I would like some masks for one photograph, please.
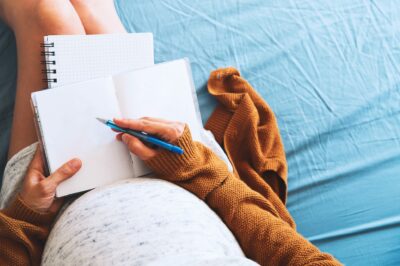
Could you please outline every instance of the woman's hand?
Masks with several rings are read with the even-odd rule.
[[[177,140],[183,133],[185,128],[185,124],[180,122],[174,122],[156,118],[145,117],[137,120],[125,119],[114,119],[114,123],[121,127],[127,128],[138,131],[142,131],[158,137],[164,140],[169,142],[173,142]],[[151,148],[147,146],[137,138],[127,134],[121,133],[117,135],[117,139],[123,141],[127,146],[129,150],[143,160],[147,160],[152,158],[158,154],[159,150]]]
[[[46,178],[44,175],[44,169],[43,167],[44,163],[42,154],[39,148],[38,148],[30,165],[24,181],[22,190],[20,193],[20,197],[27,206],[36,211],[41,212],[57,212],[61,206],[62,202],[62,199],[55,199],[55,194],[57,186],[63,181],[71,177],[78,172],[82,164],[79,159],[73,159],[66,163],[51,175]]]

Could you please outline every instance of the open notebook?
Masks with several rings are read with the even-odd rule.
[[[150,66],[154,64],[154,58],[153,37],[152,33],[131,33],[127,34],[80,35],[52,35],[44,37],[43,52],[45,59],[42,63],[46,64],[46,69],[42,70],[46,73],[46,79],[49,87],[52,88],[78,82],[120,73],[126,71]]]
[[[84,162],[82,168],[75,176],[59,185],[56,193],[58,197],[87,190],[111,183],[117,180],[145,175],[150,172],[141,160],[134,155],[131,155],[123,143],[117,141],[114,133],[107,127],[97,121],[96,117],[108,118],[119,117],[139,118],[145,116],[156,117],[185,122],[189,125],[194,139],[200,141],[202,126],[189,62],[185,59],[165,63],[142,69],[111,76],[60,87],[55,90],[46,90],[32,93],[32,104],[35,110],[48,167],[51,173],[71,158],[78,157]]]

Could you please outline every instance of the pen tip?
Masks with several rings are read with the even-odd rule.
[[[104,124],[108,123],[107,122],[107,120],[106,119],[98,118],[99,117],[95,118],[100,122]]]

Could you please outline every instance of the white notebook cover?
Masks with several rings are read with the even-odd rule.
[[[53,35],[44,37],[44,51],[47,77],[48,84],[49,88],[52,88],[92,79],[116,74],[122,72],[150,66],[154,64],[154,52],[153,37],[152,33],[127,33],[125,34],[82,35]]]

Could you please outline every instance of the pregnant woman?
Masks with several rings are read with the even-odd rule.
[[[227,165],[208,148],[191,139],[190,129],[182,123],[166,121],[154,118],[143,118],[138,120],[114,119],[119,126],[144,131],[158,136],[183,148],[185,155],[178,155],[148,147],[132,136],[120,134],[116,137],[125,143],[131,152],[136,154],[154,170],[155,176],[141,179],[128,180],[89,192],[62,207],[63,199],[55,199],[55,191],[58,184],[74,175],[83,165],[79,158],[72,159],[49,176],[45,176],[43,168],[43,157],[38,148],[29,101],[31,92],[47,86],[42,81],[40,61],[40,44],[44,35],[59,34],[92,34],[125,32],[111,0],[0,0],[0,16],[13,30],[16,36],[18,57],[18,80],[12,134],[9,153],[10,157],[5,173],[0,202],[4,208],[0,213],[0,265],[148,265],[252,265],[256,262],[263,265],[340,265],[332,256],[322,253],[295,231],[294,224],[284,205],[286,191],[282,176],[286,175],[286,163],[275,121],[270,111],[233,69],[213,73],[214,83],[209,84],[217,96],[219,85],[236,86],[249,93],[243,99],[236,96],[224,98],[223,103],[237,105],[238,99],[242,99],[248,109],[235,111],[219,108],[208,123],[217,140],[228,152],[235,168],[234,172],[229,171]],[[244,135],[242,128],[253,129],[253,135]],[[231,117],[239,121],[227,123]],[[268,116],[258,115],[257,111],[264,112]],[[266,179],[263,183],[249,182]]]

